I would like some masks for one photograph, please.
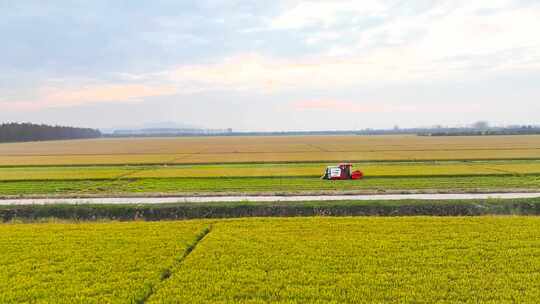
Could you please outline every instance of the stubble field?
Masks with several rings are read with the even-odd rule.
[[[304,162],[394,160],[454,160],[503,159],[540,159],[540,135],[521,136],[424,137],[409,135],[399,136],[279,136],[235,137],[138,138],[59,141],[0,144],[0,166],[29,165],[121,164],[181,164],[223,163]]]

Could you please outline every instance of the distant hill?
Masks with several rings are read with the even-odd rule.
[[[112,134],[116,131],[133,131],[159,129],[177,129],[181,130],[188,129],[186,130],[197,129],[205,129],[198,126],[182,123],[174,122],[170,122],[164,121],[166,122],[149,122],[136,125],[131,125],[117,126],[106,128],[101,128],[101,132],[105,134]]]
[[[127,136],[140,137],[167,136],[197,136],[220,135],[225,135],[233,133],[231,129],[208,129],[186,128],[149,128],[145,129],[137,129],[115,130],[110,134],[106,136],[119,137]]]
[[[5,123],[0,125],[0,142],[15,142],[36,141],[55,140],[72,139],[95,138],[101,137],[101,132],[97,130],[88,128],[81,128],[61,126],[51,126],[42,124],[22,123]]]

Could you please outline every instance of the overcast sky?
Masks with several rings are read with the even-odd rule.
[[[105,128],[167,121],[212,128],[232,128],[238,130],[273,130],[348,129],[468,124],[478,120],[487,120],[496,124],[540,124],[540,1],[459,0],[443,1],[359,1],[202,0],[138,1],[59,1],[0,0],[0,121],[25,121]]]

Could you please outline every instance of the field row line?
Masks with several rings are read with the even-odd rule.
[[[148,153],[135,152],[129,153],[111,153],[107,154],[99,153],[76,153],[68,154],[64,153],[54,154],[0,154],[0,157],[43,157],[56,156],[60,157],[73,156],[107,156],[116,155],[120,156],[133,155],[200,155],[212,155],[235,154],[288,154],[311,153],[318,153],[322,152],[329,153],[353,153],[376,152],[429,152],[440,151],[444,152],[461,151],[506,151],[529,150],[540,150],[540,147],[507,148],[501,147],[494,147],[492,148],[443,148],[429,149],[373,149],[351,150],[331,150],[319,148],[317,151],[309,150],[279,151],[231,151],[201,152],[187,152],[177,153],[173,152],[155,153],[156,152]]]
[[[271,175],[249,176],[237,176],[217,175],[215,176],[195,176],[197,177],[185,176],[162,177],[156,176],[142,176],[144,177],[134,176],[111,177],[87,178],[70,178],[46,179],[42,178],[36,179],[0,179],[0,183],[37,182],[57,182],[64,181],[68,182],[73,181],[92,181],[97,182],[102,181],[107,183],[125,181],[127,182],[139,180],[213,180],[217,179],[224,180],[269,179],[281,179],[286,180],[312,178],[317,178],[321,175]],[[391,175],[372,175],[364,178],[367,179],[392,179],[415,178],[431,178],[474,177],[494,177],[517,176],[540,176],[540,172],[532,172],[522,173],[503,170],[493,169],[486,167],[484,168],[489,169],[500,173],[463,174],[423,174]]]
[[[112,178],[105,181],[102,186],[107,188],[108,192],[114,189],[114,187],[119,187],[118,183],[127,183],[124,181],[130,182],[129,177],[144,171],[154,171],[159,170],[165,166],[171,163],[190,157],[192,155],[187,155],[180,157],[176,157],[157,166],[145,166],[138,170],[132,170],[134,171],[124,173]],[[93,188],[89,187],[78,192],[82,194],[89,191],[93,191]],[[201,150],[201,152],[205,150]]]
[[[70,168],[71,167],[115,167],[124,166],[128,167],[133,166],[189,166],[212,165],[267,165],[322,164],[334,164],[339,160],[333,159],[319,160],[301,160],[279,161],[241,161],[201,162],[185,162],[171,163],[155,162],[99,163],[54,164],[18,164],[12,165],[0,164],[0,168],[39,168],[62,167]],[[530,161],[540,161],[540,157],[521,157],[503,158],[480,158],[462,159],[458,158],[438,159],[353,159],[340,159],[339,162],[344,162],[358,164],[363,164],[406,163],[410,164],[433,163],[448,163],[452,162],[465,163],[471,163],[492,161],[497,162]]]
[[[334,164],[339,160],[312,160],[290,161],[261,161],[231,162],[193,162],[165,163],[161,162],[135,163],[104,163],[56,164],[21,164],[9,165],[1,164],[0,168],[64,168],[91,167],[121,167],[154,166],[193,166],[216,165],[230,166],[239,165],[289,165],[312,164]],[[366,159],[362,160],[356,159],[341,159],[338,161],[361,165],[364,164],[397,164],[401,163],[406,164],[417,164],[448,163],[460,163],[497,162],[510,162],[533,161],[540,161],[540,157],[531,157],[517,158],[485,158],[459,159],[389,159],[385,160],[379,159]]]
[[[180,267],[185,260],[196,248],[206,237],[212,230],[212,225],[210,224],[197,234],[193,242],[188,245],[181,256],[168,268],[161,270],[160,275],[160,280],[156,286],[150,286],[146,294],[145,294],[139,299],[135,301],[138,304],[143,304],[147,302],[150,298],[159,288],[162,284],[172,276],[175,271]]]

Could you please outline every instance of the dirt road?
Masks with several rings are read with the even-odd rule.
[[[224,196],[176,197],[136,197],[122,198],[118,197],[104,198],[62,198],[40,199],[4,199],[0,200],[0,205],[29,205],[68,204],[151,204],[174,203],[196,203],[219,202],[236,202],[240,201],[253,202],[287,202],[310,201],[331,201],[354,200],[452,200],[485,199],[493,198],[502,199],[531,198],[540,198],[540,193],[489,193],[485,194],[477,193],[472,194],[396,194],[374,195],[328,195],[284,196]]]

